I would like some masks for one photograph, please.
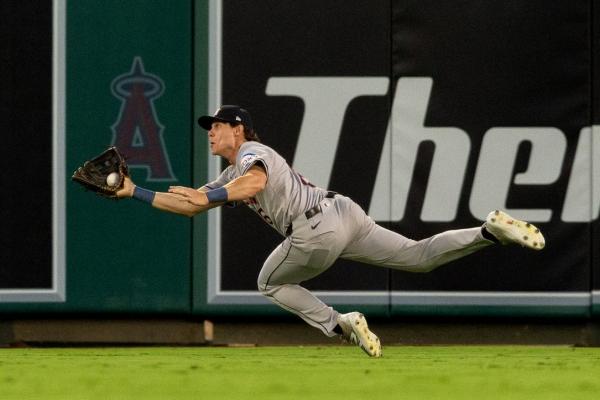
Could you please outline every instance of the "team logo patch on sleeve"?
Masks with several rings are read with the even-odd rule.
[[[246,171],[250,166],[254,164],[257,159],[259,158],[258,155],[252,153],[248,153],[241,156],[240,164],[242,171]]]

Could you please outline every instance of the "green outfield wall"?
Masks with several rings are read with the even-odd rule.
[[[244,207],[225,207],[191,218],[161,212],[135,201],[111,201],[86,192],[69,180],[72,172],[85,160],[114,144],[127,156],[134,182],[149,189],[165,192],[170,185],[200,186],[227,166],[207,151],[206,133],[196,125],[197,116],[212,112],[221,104],[241,104],[250,110],[261,138],[316,184],[350,196],[381,225],[417,240],[445,230],[481,225],[488,209],[502,208],[541,227],[549,244],[542,253],[496,246],[427,274],[410,274],[338,260],[331,269],[304,285],[341,312],[357,309],[375,316],[468,316],[588,318],[600,314],[600,264],[598,248],[600,203],[600,62],[600,8],[591,0],[532,0],[447,2],[442,0],[359,1],[125,0],[33,0],[3,5],[3,14],[14,16],[0,27],[4,83],[0,119],[10,153],[1,169],[4,186],[16,188],[1,200],[0,313],[59,315],[243,316],[288,315],[258,294],[255,283],[263,261],[282,238]],[[14,175],[15,164],[23,169],[23,175]]]
[[[3,290],[1,309],[30,312],[115,313],[190,313],[191,307],[192,220],[184,217],[162,213],[129,201],[109,201],[82,190],[70,181],[70,173],[87,158],[114,144],[125,148],[131,168],[131,176],[140,185],[155,190],[163,190],[171,184],[190,186],[192,182],[194,83],[193,59],[194,4],[189,1],[85,1],[54,1],[55,8],[63,7],[63,14],[54,18],[54,24],[61,24],[65,31],[64,50],[64,90],[59,101],[65,101],[64,133],[63,141],[58,143],[64,156],[53,168],[64,169],[64,192],[55,196],[64,208],[63,221],[54,221],[53,229],[63,224],[65,235],[55,239],[54,246],[64,252],[65,270],[54,280],[64,280],[64,297],[41,302],[35,302],[35,290]],[[22,249],[22,252],[35,252],[36,248]]]

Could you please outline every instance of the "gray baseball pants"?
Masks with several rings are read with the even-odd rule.
[[[302,215],[292,222],[293,232],[269,256],[262,267],[257,282],[259,291],[277,305],[298,315],[309,324],[319,329],[328,336],[335,336],[333,330],[337,324],[338,312],[325,304],[310,292],[298,284],[324,272],[339,258],[411,272],[428,272],[444,264],[472,253],[493,243],[483,238],[480,227],[475,228],[447,231],[419,241],[415,241],[377,225],[364,211],[361,207],[348,197],[337,195],[333,198],[325,198],[320,203],[322,211],[309,219]]]

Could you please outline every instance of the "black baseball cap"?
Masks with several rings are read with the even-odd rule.
[[[223,105],[217,110],[213,116],[201,116],[198,120],[198,124],[203,128],[207,130],[211,130],[212,123],[216,121],[225,122],[233,124],[242,124],[249,129],[253,129],[252,121],[248,111],[236,105]]]

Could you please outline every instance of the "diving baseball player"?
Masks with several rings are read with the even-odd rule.
[[[369,330],[365,317],[359,312],[341,314],[317,298],[299,284],[324,272],[339,258],[411,272],[428,272],[444,264],[496,243],[513,243],[536,250],[541,250],[545,244],[543,236],[535,226],[515,219],[501,211],[491,211],[482,227],[447,231],[419,241],[415,241],[379,226],[350,198],[315,186],[291,168],[276,151],[260,142],[254,130],[250,114],[243,108],[229,105],[220,107],[213,116],[202,116],[197,123],[207,131],[211,152],[226,159],[230,163],[217,179],[197,189],[178,186],[171,186],[168,192],[155,192],[136,186],[127,178],[123,189],[118,193],[119,197],[133,197],[162,210],[192,216],[228,202],[243,202],[285,238],[273,251],[264,263],[258,278],[258,290],[276,304],[293,313],[328,336],[340,335],[356,344],[371,357],[381,356],[381,345],[378,337]]]

